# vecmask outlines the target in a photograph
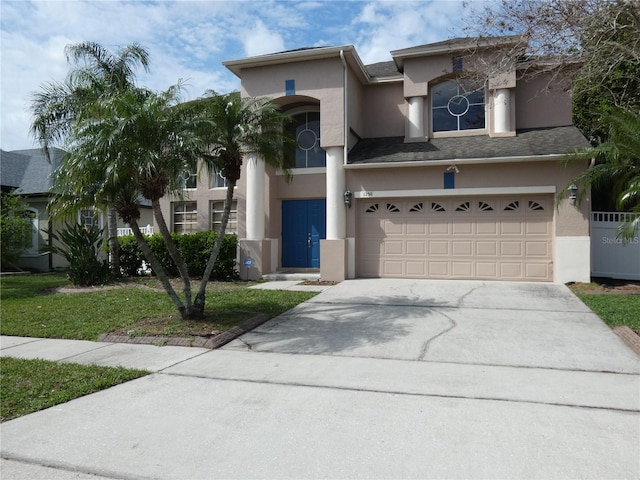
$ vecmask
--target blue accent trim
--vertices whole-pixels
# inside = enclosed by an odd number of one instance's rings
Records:
[[[444,189],[454,189],[455,187],[455,173],[453,172],[444,172]]]
[[[453,72],[459,72],[463,71],[463,57],[459,56],[455,57],[453,57],[452,64],[452,68]]]
[[[295,95],[295,80],[285,80],[285,88],[286,96]]]

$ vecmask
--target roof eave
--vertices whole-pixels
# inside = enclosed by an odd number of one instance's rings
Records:
[[[339,57],[342,51],[345,56],[346,60],[351,66],[361,79],[368,82],[371,78],[359,57],[353,45],[341,45],[343,46],[326,47],[303,50],[299,50],[275,53],[222,62],[222,64],[239,78],[243,69],[260,67],[305,61]]]
[[[390,52],[394,61],[401,72],[403,68],[404,60],[408,58],[433,56],[467,52],[473,49],[490,49],[510,45],[515,46],[523,42],[527,43],[527,37],[523,35],[513,35],[502,37],[469,37],[468,41],[458,44],[448,44],[444,42],[438,45],[427,44],[420,47],[412,47],[396,50]]]

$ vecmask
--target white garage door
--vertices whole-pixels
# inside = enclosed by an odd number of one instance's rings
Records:
[[[514,197],[458,198],[363,199],[358,202],[357,245],[357,276],[364,277],[491,279],[498,280],[552,281],[552,237],[553,197],[547,195]]]

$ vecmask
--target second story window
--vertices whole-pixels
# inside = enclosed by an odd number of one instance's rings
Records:
[[[226,177],[223,176],[222,173],[216,171],[211,177],[211,183],[210,188],[220,188],[227,187],[227,181]]]
[[[431,90],[433,132],[476,130],[485,129],[485,100],[484,87],[469,80],[456,79],[443,82],[434,86]]]
[[[305,112],[293,115],[293,121],[289,127],[289,132],[295,140],[295,150],[289,152],[289,161],[292,168],[301,168],[322,167],[326,167],[326,156],[325,152],[320,146],[320,112]]]

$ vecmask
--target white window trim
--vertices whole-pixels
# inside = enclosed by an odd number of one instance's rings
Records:
[[[178,202],[172,202],[171,209],[171,231],[175,233],[181,233],[181,234],[197,232],[198,231],[197,202],[193,201],[180,201]],[[195,222],[186,222],[184,221],[180,222],[176,222],[176,207],[179,205],[184,205],[192,203],[196,205],[195,211],[184,212],[177,212],[179,214],[181,214],[183,219],[185,218],[187,213],[196,213],[196,218]],[[176,225],[195,225],[195,229],[185,230],[180,231],[176,231]]]
[[[484,87],[484,113],[485,127],[481,129],[455,130],[433,132],[433,96],[431,92],[434,87],[442,83],[453,80],[457,78],[446,78],[430,85],[428,98],[429,100],[429,136],[432,138],[446,138],[470,136],[488,134],[490,129],[488,128],[489,118],[488,89],[486,83]]]

